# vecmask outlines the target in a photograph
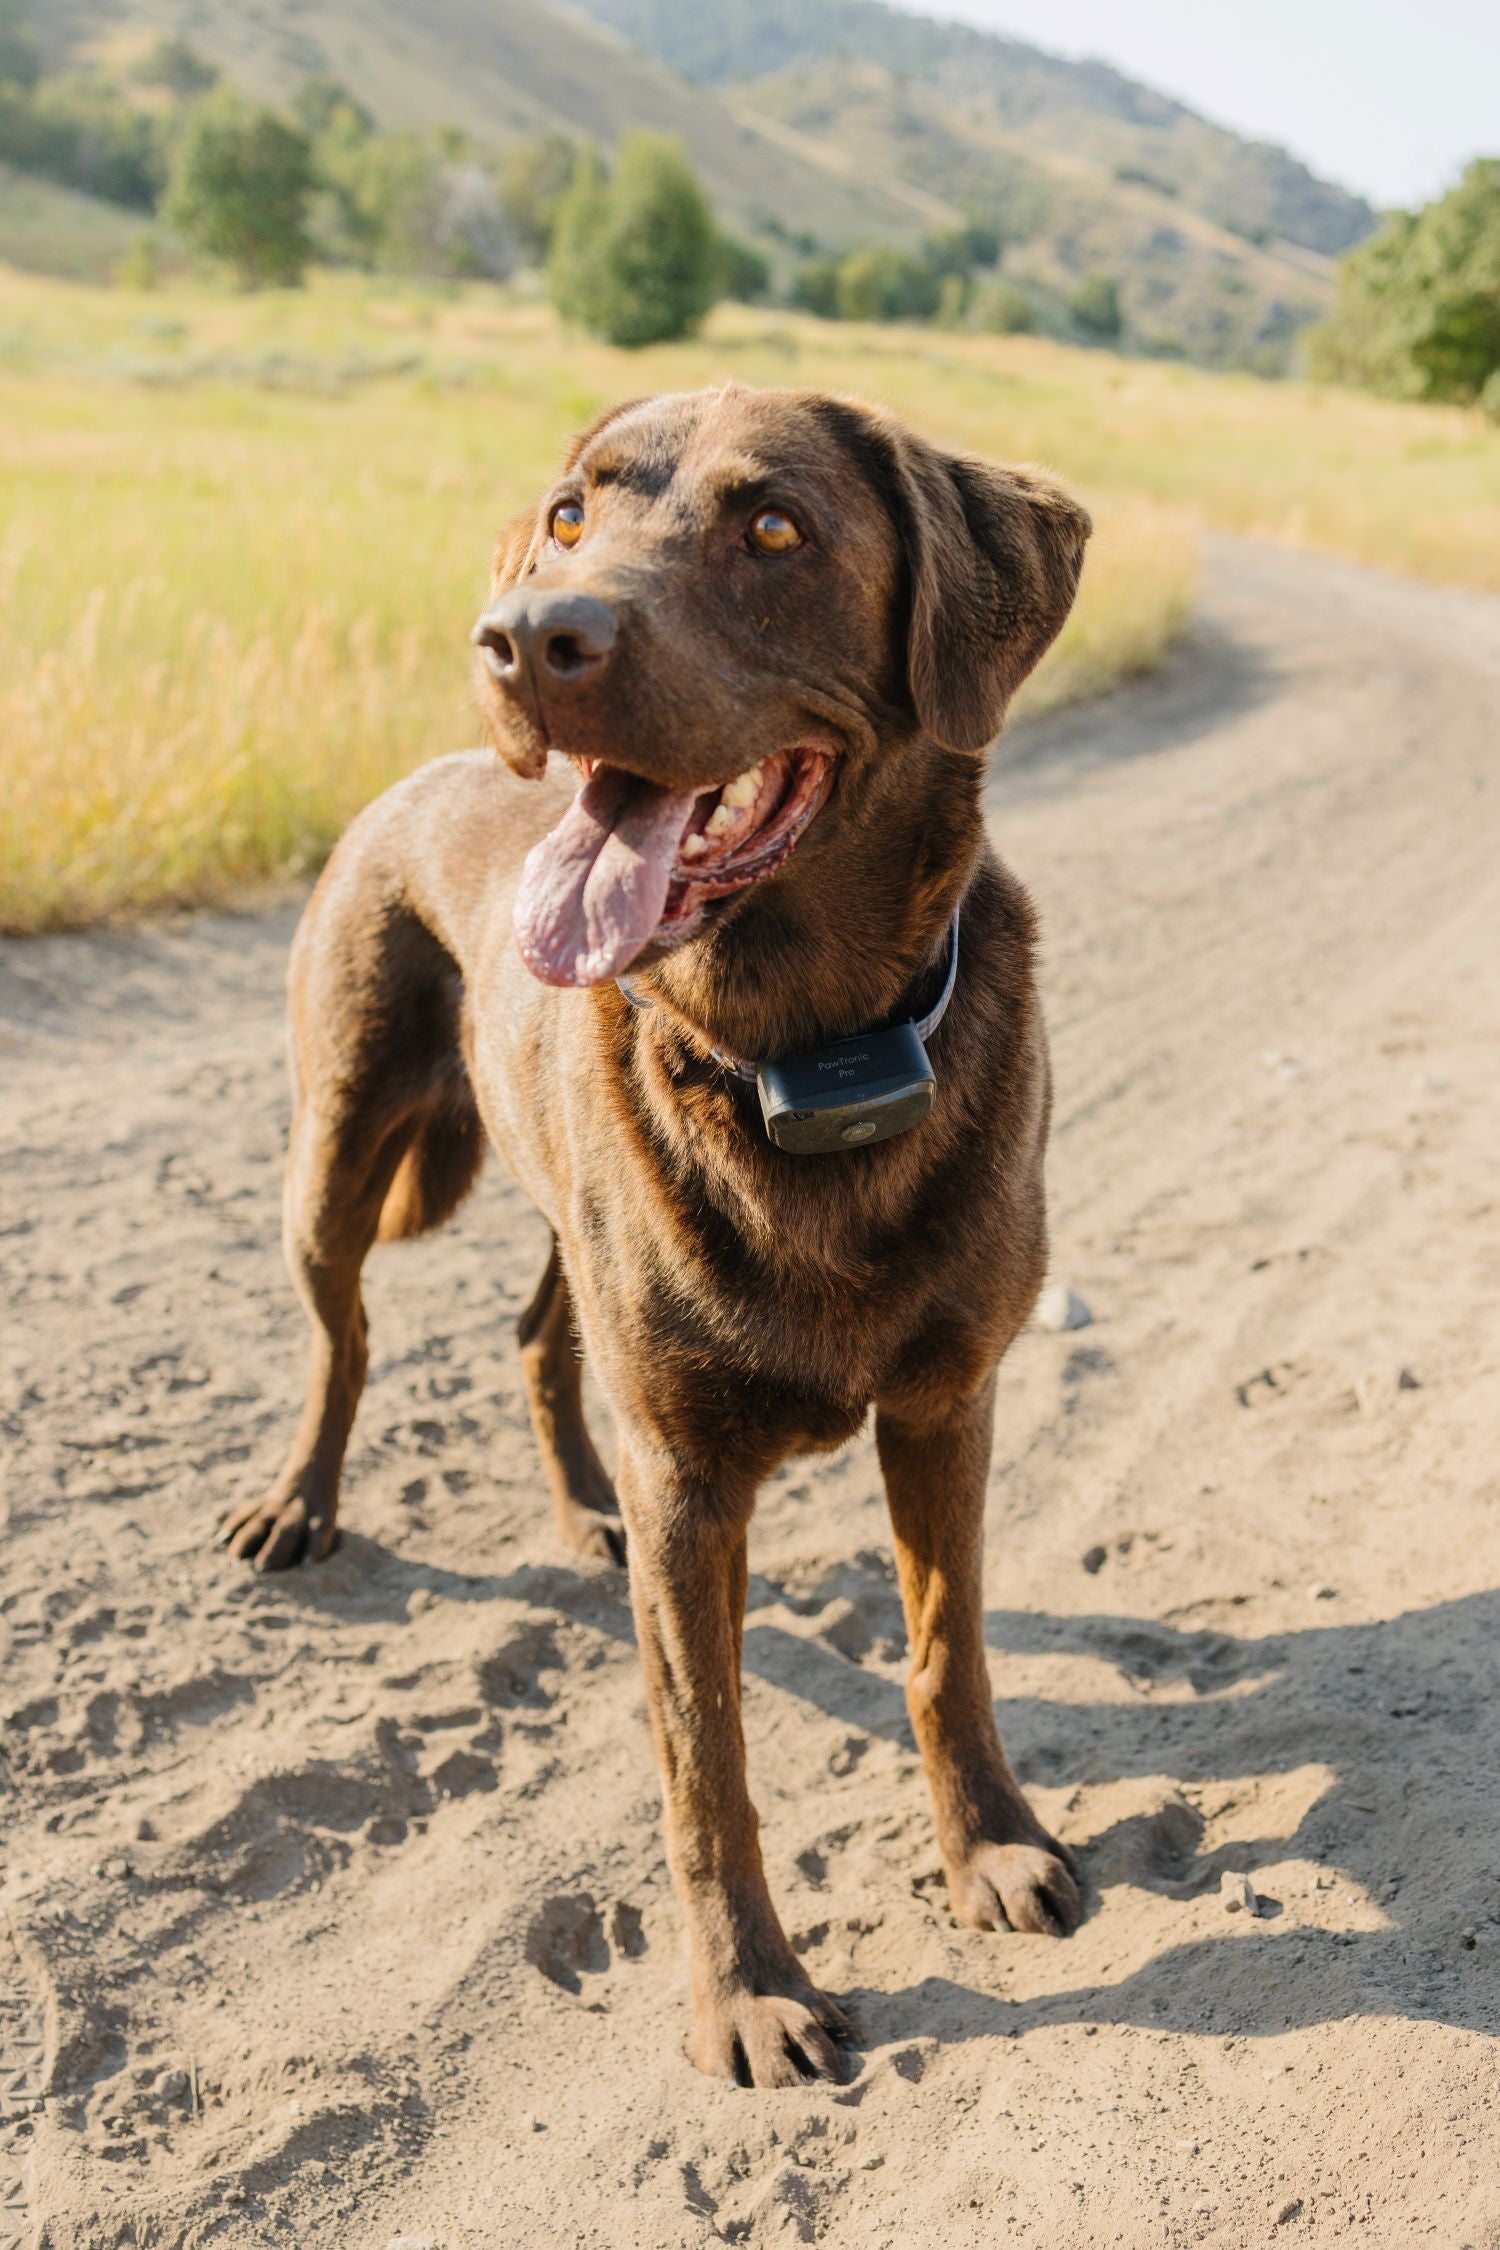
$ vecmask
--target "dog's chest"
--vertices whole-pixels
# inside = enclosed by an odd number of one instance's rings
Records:
[[[618,1273],[615,1316],[641,1334],[664,1378],[732,1404],[736,1416],[750,1409],[767,1424],[795,1425],[801,1443],[833,1446],[851,1437],[930,1322],[929,1286],[916,1261],[898,1254],[819,1257],[794,1240],[749,1240],[730,1224],[700,1217],[698,1224],[664,1243],[660,1236]]]

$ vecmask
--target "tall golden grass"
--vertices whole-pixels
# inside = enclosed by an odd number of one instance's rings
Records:
[[[843,328],[726,308],[695,343],[630,356],[563,337],[544,310],[477,289],[446,297],[326,284],[295,297],[128,296],[0,276],[0,927],[22,932],[230,895],[266,878],[311,869],[358,805],[415,762],[474,737],[465,643],[495,528],[548,477],[570,430],[611,398],[723,379],[814,384],[882,399],[942,441],[1057,467],[1084,492],[1099,520],[1077,613],[1026,694],[1035,711],[1157,664],[1192,607],[1196,520],[1241,526],[1440,576],[1500,584],[1500,443],[1477,420],[1124,362],[1036,343]]]

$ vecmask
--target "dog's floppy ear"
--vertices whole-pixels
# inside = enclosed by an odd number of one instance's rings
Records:
[[[895,424],[883,422],[896,512],[905,541],[911,577],[908,673],[913,705],[922,728],[943,747],[962,752],[982,751],[1001,731],[1009,701],[1060,631],[1074,600],[1092,519],[1057,482],[1036,468],[1004,468],[975,456],[948,454]]]

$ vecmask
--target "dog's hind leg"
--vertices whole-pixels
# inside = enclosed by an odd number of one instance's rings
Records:
[[[534,1295],[518,1324],[521,1359],[533,1426],[558,1526],[565,1544],[581,1554],[622,1564],[625,1558],[624,1534],[612,1485],[589,1432],[583,1411],[580,1361],[573,1323],[570,1293],[555,1237],[548,1262]]]
[[[375,1238],[385,1192],[405,1150],[384,1148],[375,1174],[341,1160],[339,1137],[314,1113],[299,1105],[289,1154],[284,1199],[284,1243],[287,1263],[308,1317],[310,1331],[308,1385],[302,1416],[287,1461],[268,1494],[231,1512],[220,1527],[219,1540],[237,1559],[252,1560],[263,1572],[325,1557],[335,1541],[339,1472],[367,1369],[367,1325],[359,1283],[364,1257]]]
[[[301,1421],[283,1469],[268,1493],[233,1510],[219,1529],[219,1542],[263,1571],[324,1558],[335,1543],[339,1474],[367,1367],[367,1329],[359,1279],[373,1242],[415,1235],[448,1218],[478,1172],[485,1144],[460,1048],[461,983],[451,958],[413,917],[336,882],[314,896],[294,948],[291,987],[295,1103],[283,1198],[284,1254],[311,1328],[308,1385]]]

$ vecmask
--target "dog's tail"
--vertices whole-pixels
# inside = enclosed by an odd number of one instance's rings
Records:
[[[484,1162],[486,1139],[473,1093],[465,1073],[460,1084],[447,1089],[440,1104],[425,1115],[398,1166],[382,1206],[376,1240],[384,1242],[412,1238],[440,1226],[451,1217],[475,1183]]]

